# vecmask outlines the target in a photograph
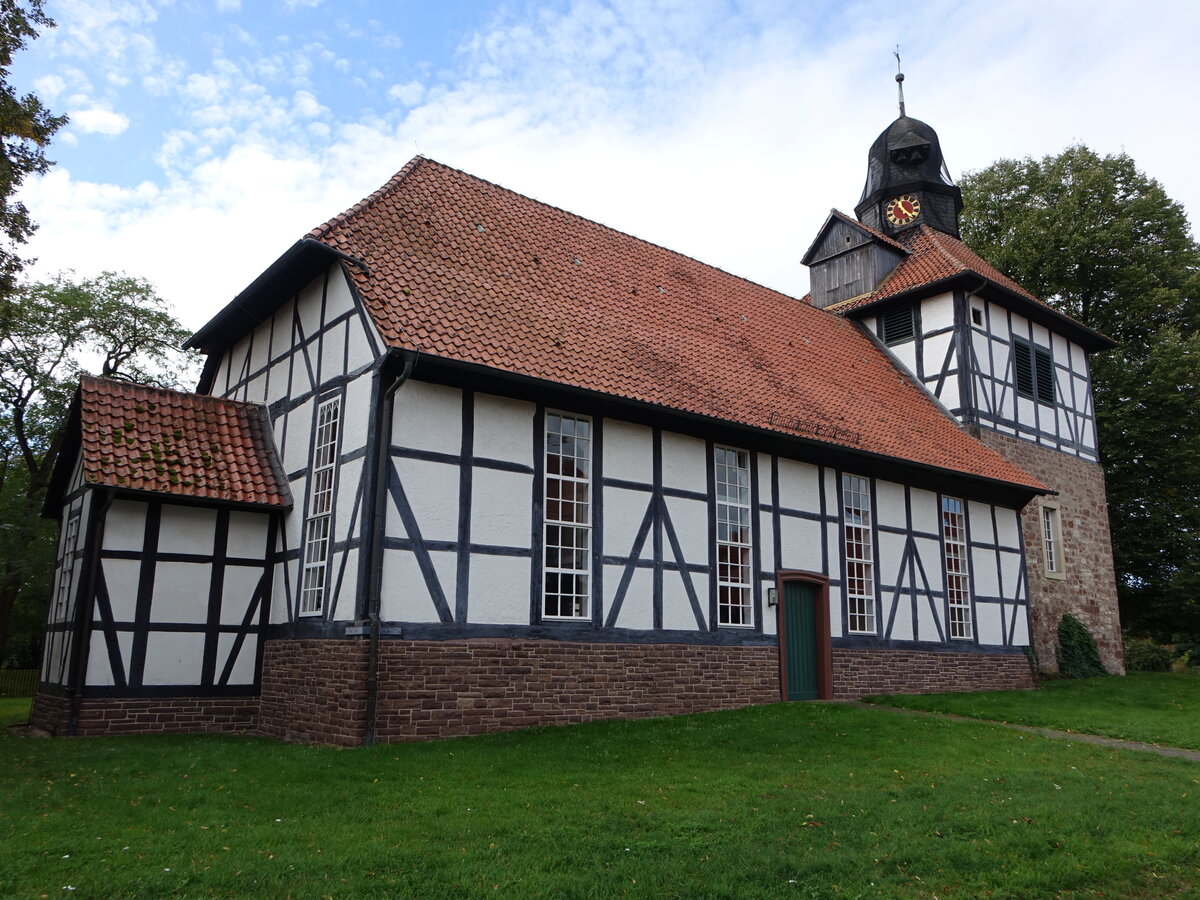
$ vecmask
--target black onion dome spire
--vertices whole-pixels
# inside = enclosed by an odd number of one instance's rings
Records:
[[[943,158],[938,137],[933,128],[921,121],[902,114],[883,131],[871,146],[868,157],[868,172],[863,194],[855,210],[861,222],[889,234],[922,222],[952,235],[959,236],[958,215],[962,207],[961,191],[952,181]]]

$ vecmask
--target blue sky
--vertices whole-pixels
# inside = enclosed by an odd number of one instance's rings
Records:
[[[46,0],[57,25],[16,59],[12,78],[18,89],[32,89],[73,120],[49,149],[58,165],[21,194],[42,227],[31,246],[38,277],[69,268],[84,276],[110,268],[151,279],[189,327],[199,327],[299,236],[368,194],[418,152],[796,295],[807,289],[800,258],[831,207],[851,210],[862,187],[867,147],[896,114],[893,46],[901,44],[909,112],[938,129],[953,176],[1006,156],[1044,155],[1079,140],[1104,153],[1126,150],[1198,219],[1200,176],[1194,157],[1198,127],[1180,99],[1194,80],[1192,40],[1200,31],[1200,3],[1102,0],[930,0],[926,2],[784,2],[777,0],[566,0],[551,2],[365,0]]]

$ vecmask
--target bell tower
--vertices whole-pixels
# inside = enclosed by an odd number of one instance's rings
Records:
[[[962,207],[961,191],[951,179],[942,154],[937,134],[929,125],[906,115],[903,94],[903,73],[897,73],[900,116],[879,135],[869,150],[867,178],[862,197],[854,209],[859,221],[890,236],[910,226],[924,224],[956,237],[960,236],[958,217]]]

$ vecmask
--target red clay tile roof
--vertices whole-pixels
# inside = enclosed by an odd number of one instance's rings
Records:
[[[81,440],[85,483],[203,499],[271,506],[288,506],[292,503],[285,482],[274,463],[274,450],[269,430],[264,424],[261,408],[253,404],[99,378],[83,376],[80,387]]]
[[[920,225],[896,235],[900,243],[909,253],[873,292],[836,305],[836,312],[841,313],[862,308],[908,291],[964,274],[977,275],[1016,294],[1057,318],[1071,323],[1081,329],[1090,330],[1083,324],[1042,301],[985,261],[959,239],[925,225]]]
[[[969,436],[850,321],[676,253],[418,156],[370,197],[310,233],[313,238],[368,265],[369,274],[351,266],[350,273],[383,335],[392,346],[461,361],[916,463],[1040,489],[1034,478]]]
[[[1046,309],[1052,309],[985,261],[966,246],[961,240],[925,225],[920,225],[897,234],[897,239],[909,253],[873,292],[837,306],[837,311],[841,313],[869,305],[899,294],[962,274],[974,274],[993,282]]]

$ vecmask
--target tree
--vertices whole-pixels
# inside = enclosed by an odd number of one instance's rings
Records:
[[[190,374],[192,357],[179,350],[187,335],[148,281],[108,272],[96,278],[76,282],[62,276],[50,283],[28,285],[0,299],[0,649],[5,647],[15,607],[44,609],[50,587],[45,573],[54,567],[53,531],[39,516],[64,429],[67,410],[81,372],[90,367],[103,376],[175,387]]]
[[[963,178],[963,239],[993,264],[1056,308],[1120,342],[1116,349],[1097,355],[1092,362],[1098,433],[1107,482],[1121,613],[1125,625],[1164,637],[1174,632],[1200,633],[1200,417],[1200,249],[1191,235],[1185,211],[1125,153],[1102,157],[1083,146],[1073,146],[1040,160],[1003,160]]]
[[[33,93],[17,96],[10,83],[8,75],[14,54],[37,36],[39,27],[53,27],[54,23],[44,13],[42,0],[28,0],[27,6],[19,0],[3,0],[0,4],[0,233],[0,293],[7,294],[12,290],[24,263],[18,252],[19,246],[27,241],[36,228],[24,204],[13,199],[13,194],[28,175],[44,173],[52,163],[43,154],[53,134],[67,122],[66,116],[54,116]]]

